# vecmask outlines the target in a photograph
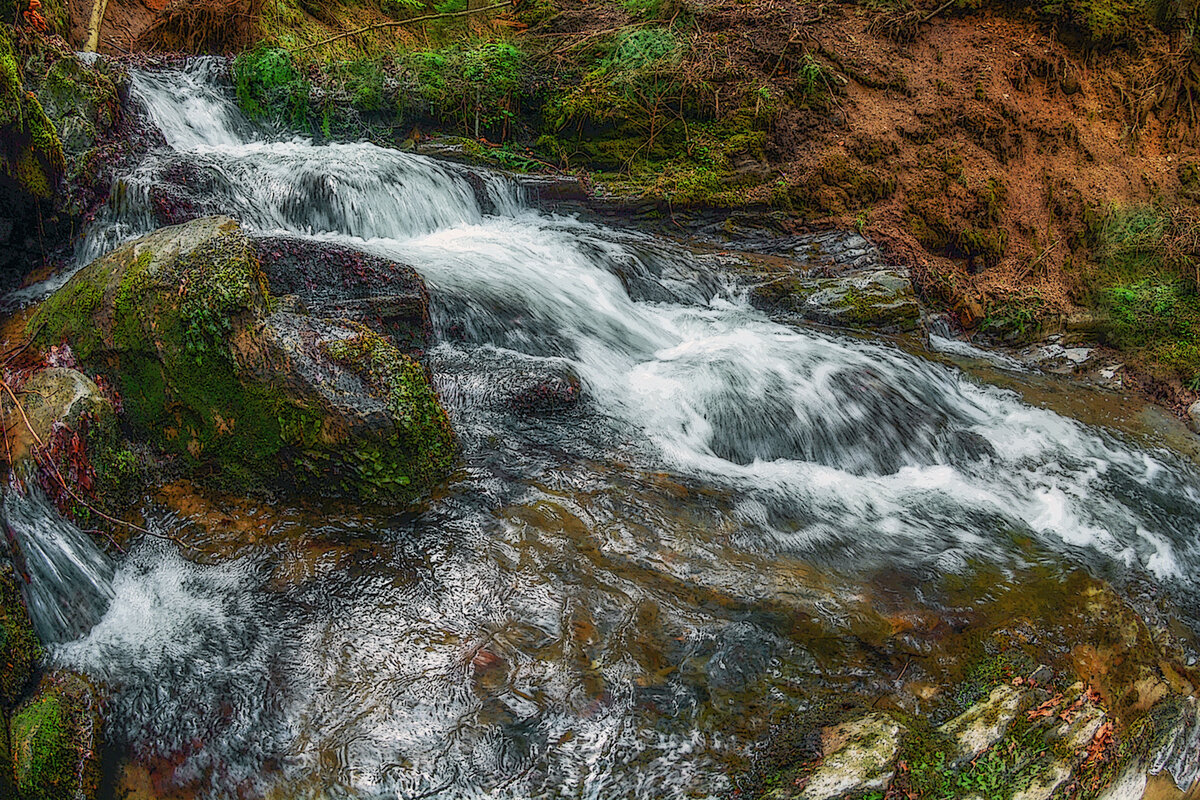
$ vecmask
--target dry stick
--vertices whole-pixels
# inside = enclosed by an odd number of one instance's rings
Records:
[[[379,23],[364,26],[297,49],[293,52],[302,52],[313,48],[320,47],[335,41],[369,31],[387,28],[401,27],[407,25],[430,20],[465,16],[503,8],[509,6],[509,2],[503,2],[486,7],[455,12],[429,15],[402,20]]]
[[[799,35],[799,29],[794,29],[790,37],[782,48],[778,59],[773,69],[766,79],[763,83],[764,85],[772,80],[782,64],[786,55],[788,48],[792,45]]]
[[[940,13],[948,8],[956,2],[956,0],[949,0],[924,17],[920,22],[927,23]]]
[[[7,366],[18,355],[30,346],[40,332],[45,323],[43,321],[38,327],[23,344],[11,348],[0,355],[7,356],[2,366]]]
[[[85,500],[77,495],[69,486],[51,457],[39,451],[44,450],[45,445],[37,434],[30,422],[21,404],[11,388],[6,381],[0,380],[0,384],[12,400],[39,449],[34,452],[36,460],[41,456],[53,471],[63,489],[71,498],[102,518],[112,523],[122,525],[146,535],[170,541],[185,549],[195,549],[176,537],[152,532],[135,524],[113,517],[97,509]],[[120,546],[113,541],[114,546],[121,550]]]

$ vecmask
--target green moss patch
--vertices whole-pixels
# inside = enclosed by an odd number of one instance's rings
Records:
[[[15,183],[18,190],[38,200],[45,200],[51,197],[65,169],[63,150],[54,126],[45,113],[37,98],[26,90],[15,52],[5,28],[0,25],[0,179],[6,178]]]
[[[44,680],[36,695],[13,715],[10,725],[15,778],[21,800],[75,800],[79,797],[95,797],[100,781],[101,718],[98,699],[92,686],[81,675],[58,673]]]
[[[20,697],[41,657],[41,647],[34,632],[19,591],[16,575],[10,565],[5,564],[0,570],[0,703],[10,708]]]
[[[1150,370],[1163,378],[1177,380],[1190,388],[1200,388],[1200,287],[1196,265],[1200,262],[1193,245],[1200,224],[1189,215],[1145,207],[1110,209],[1092,223],[1096,259],[1085,275],[1089,303],[1108,315],[1102,334],[1109,344],[1142,358]]]
[[[357,373],[385,398],[396,424],[396,431],[387,441],[387,446],[348,446],[341,457],[354,467],[349,473],[356,482],[355,492],[365,499],[376,500],[427,490],[449,470],[456,453],[456,446],[447,416],[433,393],[423,367],[377,334],[359,325],[354,338],[328,343],[325,348],[331,357]]]

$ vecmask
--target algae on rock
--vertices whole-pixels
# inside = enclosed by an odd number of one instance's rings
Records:
[[[46,675],[35,694],[14,713],[11,722],[11,733],[14,774],[20,797],[24,800],[72,800],[96,797],[101,780],[100,754],[102,745],[101,699],[92,684],[80,674],[63,672]]]
[[[45,303],[29,325],[42,347],[68,341],[81,365],[110,375],[122,395],[124,419],[133,432],[169,454],[185,472],[230,490],[302,489],[388,502],[408,501],[427,490],[447,472],[455,449],[448,422],[420,366],[404,361],[382,338],[358,332],[351,325],[277,312],[255,247],[233,219],[210,217],[156,231],[88,265]],[[360,353],[365,363],[340,364],[319,343],[356,337],[370,345]],[[356,376],[364,368],[371,380]]]

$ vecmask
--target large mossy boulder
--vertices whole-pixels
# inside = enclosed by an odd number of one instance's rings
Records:
[[[156,231],[85,267],[44,304],[29,324],[41,346],[69,343],[78,362],[90,371],[106,373],[121,392],[124,421],[135,436],[153,443],[185,472],[228,490],[277,489],[355,497],[376,502],[408,502],[446,475],[456,450],[449,423],[422,367],[383,336],[354,321],[316,317],[277,301],[270,291],[255,246],[233,219],[210,217]]]
[[[86,62],[60,40],[42,37],[31,40],[25,51],[23,68],[27,89],[35,95],[57,134],[62,149],[64,182],[56,199],[57,209],[69,217],[79,217],[95,207],[109,193],[116,164],[141,145],[131,131],[117,131],[118,124],[122,119],[122,97],[125,93],[128,79],[123,70],[107,59],[99,58]]]
[[[0,197],[13,204],[21,201],[50,199],[65,168],[63,150],[55,129],[37,98],[26,90],[17,56],[6,26],[0,25]],[[9,216],[10,209],[0,208],[0,216]]]
[[[23,800],[73,800],[96,797],[102,777],[101,754],[103,734],[101,700],[96,690],[86,678],[75,673],[58,672],[47,675],[39,685],[36,693],[13,714],[10,725],[13,770],[19,798]]]
[[[11,564],[5,561],[0,564],[0,703],[5,708],[11,708],[21,696],[30,679],[41,656],[41,648],[21,597],[16,574]]]

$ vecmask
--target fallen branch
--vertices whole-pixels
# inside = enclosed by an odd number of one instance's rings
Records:
[[[293,52],[301,52],[326,45],[332,42],[374,30],[399,27],[425,21],[471,15],[502,8],[509,6],[509,2],[503,2],[481,8],[452,12],[427,15],[413,18],[370,24],[351,31],[345,32],[297,49]]]
[[[88,37],[84,48],[84,52],[96,52],[98,46],[101,26],[102,26],[107,4],[107,0],[94,0],[91,16],[88,29]]]
[[[924,23],[928,23],[936,16],[948,8],[956,2],[956,0],[946,0],[948,1],[934,10],[920,20]]]

